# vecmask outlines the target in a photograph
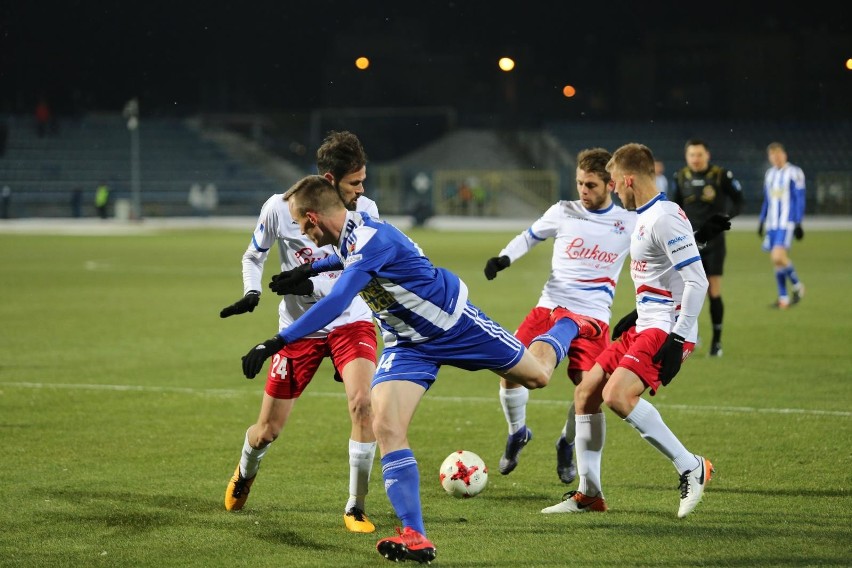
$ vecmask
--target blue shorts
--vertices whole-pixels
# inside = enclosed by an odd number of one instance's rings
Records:
[[[762,249],[767,252],[771,251],[774,247],[782,247],[789,250],[792,242],[793,230],[783,228],[781,229],[771,229],[766,232],[762,246]]]
[[[420,343],[407,342],[383,348],[371,386],[385,381],[398,380],[412,381],[428,389],[434,381],[441,365],[449,365],[470,371],[485,370],[508,370],[519,362],[526,348],[514,335],[492,320],[469,301],[462,316],[453,327],[441,335]]]

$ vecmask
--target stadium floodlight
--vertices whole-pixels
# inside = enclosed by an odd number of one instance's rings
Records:
[[[134,97],[125,104],[123,111],[123,115],[127,120],[127,127],[130,133],[130,156],[131,200],[131,218],[138,220],[142,219],[141,210],[140,155],[139,133],[138,129],[139,125],[139,104],[138,99]]]
[[[515,66],[515,62],[512,58],[508,57],[501,57],[498,62],[498,65],[501,70],[505,72],[509,72],[513,70]]]

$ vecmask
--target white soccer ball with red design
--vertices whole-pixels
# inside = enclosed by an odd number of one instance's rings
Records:
[[[488,476],[488,469],[483,460],[476,454],[470,451],[458,450],[449,455],[442,463],[440,469],[440,481],[443,488],[449,495],[459,498],[468,498],[476,496],[483,491],[487,484]]]

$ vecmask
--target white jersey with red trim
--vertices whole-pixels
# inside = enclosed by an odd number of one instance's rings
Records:
[[[697,320],[702,308],[708,284],[693,234],[693,229],[686,215],[677,204],[665,200],[662,194],[636,210],[638,214],[636,226],[631,238],[630,252],[631,260],[631,276],[635,286],[638,317],[636,327],[639,332],[649,328],[657,328],[669,333],[673,332],[692,342],[697,340]]]
[[[537,305],[549,309],[560,306],[580,314],[609,322],[616,285],[630,246],[630,236],[636,222],[636,215],[614,204],[605,209],[593,211],[585,209],[579,200],[557,202],[525,231],[517,236],[500,252],[500,256],[508,256],[512,263],[549,237],[554,239],[550,276],[545,284]]]
[[[277,297],[262,281],[264,264],[273,244],[277,243],[281,271],[290,270],[302,264],[323,258],[336,253],[332,246],[318,247],[301,233],[300,227],[290,214],[288,205],[283,199],[283,194],[274,194],[263,205],[251,240],[243,256],[242,262],[243,270],[244,294],[251,290],[261,291],[263,295]],[[314,292],[308,296],[282,295],[279,307],[279,330],[289,326],[329,291],[341,272],[331,271],[312,277]],[[324,337],[334,328],[357,321],[372,321],[372,313],[361,297],[356,297],[345,311],[327,326],[306,336],[312,338]],[[379,213],[375,202],[361,195],[357,201],[356,210],[365,212],[378,219]]]

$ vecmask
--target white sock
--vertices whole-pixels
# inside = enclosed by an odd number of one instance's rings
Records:
[[[370,476],[374,460],[376,448],[376,442],[359,442],[349,439],[349,457],[350,473],[349,490],[350,496],[346,505],[345,512],[353,507],[357,507],[363,511],[365,510],[365,499],[368,492],[368,488]]]
[[[576,415],[576,424],[575,445],[578,472],[579,478],[578,491],[588,496],[603,496],[601,480],[601,471],[602,453],[606,436],[606,426],[605,415],[601,412],[589,415]]]
[[[631,413],[624,419],[639,432],[641,436],[664,455],[671,460],[673,464],[680,474],[695,468],[697,457],[690,453],[664,422],[656,408],[649,402],[644,399],[640,398],[638,403]]]
[[[240,461],[240,470],[245,478],[251,478],[255,476],[259,468],[260,462],[268,450],[271,445],[271,442],[261,449],[254,449],[249,443],[247,429]]]
[[[573,400],[568,408],[567,419],[562,429],[561,436],[569,442],[573,442],[576,435],[576,420],[575,405]]]
[[[506,388],[500,385],[499,397],[504,414],[509,427],[509,434],[514,434],[525,425],[526,417],[526,407],[530,393],[526,387],[512,388]]]

